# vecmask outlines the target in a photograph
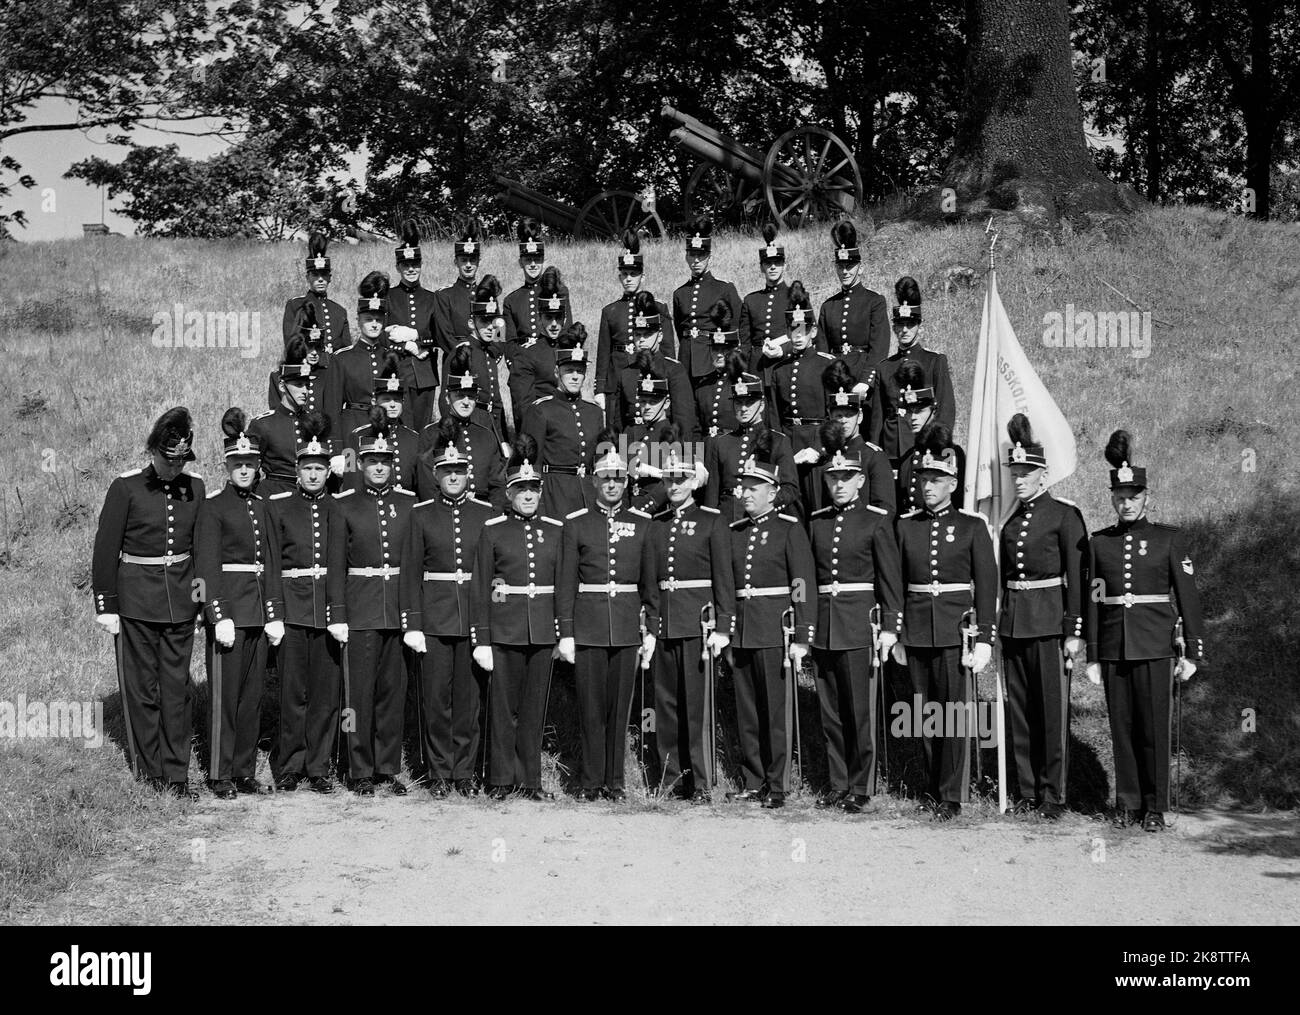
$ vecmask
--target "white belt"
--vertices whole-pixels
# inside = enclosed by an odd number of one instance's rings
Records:
[[[1122,596],[1107,596],[1102,599],[1102,603],[1106,605],[1122,605],[1129,609],[1136,604],[1154,605],[1158,604],[1169,605],[1170,601],[1168,595],[1136,595],[1129,592]]]
[[[684,589],[711,588],[712,584],[711,579],[684,579],[671,578],[657,582],[660,590],[673,591]]]
[[[817,586],[820,594],[828,594],[835,596],[842,592],[874,591],[874,584],[870,582],[835,582]]]
[[[282,571],[282,578],[323,577],[326,575],[327,571],[326,567],[321,565],[313,565],[315,566],[304,568],[293,568]]]
[[[142,556],[122,552],[119,557],[122,562],[146,565],[168,565],[182,562],[190,558],[190,553],[168,554],[161,556]]]
[[[381,577],[386,578],[400,574],[400,567],[387,565],[377,567],[351,567],[347,569],[348,576]]]
[[[790,594],[790,590],[787,586],[765,587],[747,587],[737,589],[736,593],[739,598],[750,598],[759,597],[782,596]]]
[[[1061,575],[1052,578],[1033,580],[1010,580],[1005,583],[1006,589],[1020,591],[1058,587],[1064,584]]]
[[[254,563],[250,564],[242,563],[222,563],[222,572],[236,572],[262,574],[265,566],[261,563]]]
[[[972,585],[968,583],[942,583],[936,581],[926,584],[908,583],[907,592],[926,593],[935,596],[945,593],[966,592],[972,591]]]
[[[554,594],[554,585],[542,585],[530,584],[525,586],[501,584],[494,584],[492,588],[508,595],[526,595],[532,598],[539,594]]]
[[[586,583],[579,583],[578,593],[606,593],[612,597],[618,593],[631,592],[636,592],[639,587],[635,584],[609,582],[600,584]]]
[[[470,580],[473,573],[459,569],[454,572],[437,572],[427,571],[423,572],[423,579],[426,581],[453,581],[460,585]]]

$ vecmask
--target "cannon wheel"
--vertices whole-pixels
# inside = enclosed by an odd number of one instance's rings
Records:
[[[653,207],[648,210],[643,207],[639,196],[629,191],[616,190],[603,192],[590,200],[579,210],[575,223],[574,232],[576,237],[619,241],[627,228],[645,235],[657,238],[664,236],[666,231],[662,221]]]
[[[691,174],[684,192],[684,212],[688,220],[707,214],[719,222],[738,224],[754,220],[764,198],[761,188],[738,174],[733,174],[715,163],[705,162],[699,164]]]
[[[804,125],[787,132],[771,147],[765,160],[763,176],[766,196],[773,215],[783,228],[795,228],[808,221],[837,219],[852,213],[862,203],[862,184],[859,170],[851,151],[836,135],[816,125]]]

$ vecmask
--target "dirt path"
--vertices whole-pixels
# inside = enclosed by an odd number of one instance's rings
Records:
[[[15,914],[21,923],[289,923],[293,924],[602,923],[1295,923],[1300,912],[1300,821],[1291,815],[1186,815],[1165,835],[1117,831],[1075,814],[1054,827],[1021,819],[966,818],[938,828],[886,803],[854,819],[797,806],[779,814],[731,806],[538,804],[529,802],[433,801],[418,793],[404,799],[322,798],[301,792],[270,799],[196,803],[162,835],[140,836],[67,892]]]

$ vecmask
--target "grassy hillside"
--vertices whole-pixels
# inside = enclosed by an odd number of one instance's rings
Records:
[[[1209,661],[1187,688],[1183,774],[1186,801],[1294,806],[1300,795],[1300,711],[1297,689],[1298,447],[1294,355],[1300,291],[1294,265],[1300,230],[1184,210],[1163,210],[1138,220],[1120,237],[1072,235],[1059,246],[1028,245],[1008,251],[998,264],[1002,298],[1029,356],[1077,431],[1081,468],[1058,492],[1079,502],[1092,529],[1111,521],[1101,447],[1115,426],[1130,427],[1153,480],[1153,517],[1188,528],[1206,613]],[[218,421],[229,404],[259,409],[278,350],[282,303],[300,289],[303,247],[116,239],[0,246],[0,329],[6,353],[0,364],[0,527],[0,632],[0,701],[104,699],[111,733],[120,734],[120,713],[109,641],[93,627],[88,568],[95,519],[110,478],[143,462],[142,443],[150,422],[168,405],[188,404],[198,424],[196,471],[220,485]],[[82,861],[142,825],[169,820],[179,806],[132,786],[118,740],[97,751],[60,740],[0,741],[0,900],[66,883]],[[974,226],[927,231],[892,225],[864,242],[867,285],[891,295],[894,279],[907,272],[925,283],[956,260],[983,270],[983,235]],[[964,433],[983,289],[978,276],[973,287],[927,293],[925,343],[949,356],[958,393],[958,440]],[[1136,359],[1127,349],[1058,349],[1043,345],[1044,314],[1132,310],[1117,289],[1155,317],[1150,356]],[[1110,748],[1101,693],[1079,677],[1074,686],[1073,803],[1098,808],[1110,798]],[[154,313],[171,314],[177,302],[187,311],[260,314],[260,350],[157,348],[151,341]],[[553,242],[550,250],[573,292],[576,319],[591,323],[616,291],[612,246]],[[819,230],[785,237],[791,273],[821,299],[833,288],[825,234]],[[335,247],[333,296],[351,309],[357,281],[370,268],[392,269],[389,247]],[[754,236],[721,236],[715,243],[714,272],[746,291],[759,285]],[[680,246],[665,242],[647,250],[648,285],[663,299],[685,276]],[[483,267],[516,286],[513,244],[490,244]],[[450,277],[450,250],[426,248],[425,284],[434,289]],[[552,721],[564,725],[565,694],[552,697]],[[817,730],[811,694],[804,707],[806,731]],[[1254,709],[1255,732],[1242,732],[1243,709]],[[813,776],[819,751],[808,745]],[[204,680],[196,653],[195,681]]]

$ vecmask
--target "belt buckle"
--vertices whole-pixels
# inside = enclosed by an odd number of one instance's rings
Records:
[[[530,599],[535,598],[537,591],[535,582],[530,582],[526,589],[527,595]]]
[[[170,552],[163,555],[163,562],[164,566],[169,566],[173,561],[173,556]]]
[[[831,583],[831,589],[830,593],[833,597],[839,595],[839,582],[836,580]]]
[[[675,577],[670,577],[666,582],[666,591],[676,591],[677,581]]]
[[[455,573],[455,580],[458,585],[463,584],[466,579],[463,569],[458,568]]]
[[[610,598],[614,598],[616,595],[615,583],[612,580],[607,583],[607,593]]]
[[[932,596],[936,596],[940,594],[940,582],[936,579],[930,583],[930,587]]]
[[[1134,603],[1134,596],[1131,591],[1125,593],[1123,597],[1123,601],[1125,608],[1131,608]]]
[[[586,477],[586,469],[585,464],[580,464],[577,468],[577,472],[576,474],[580,477]]]

